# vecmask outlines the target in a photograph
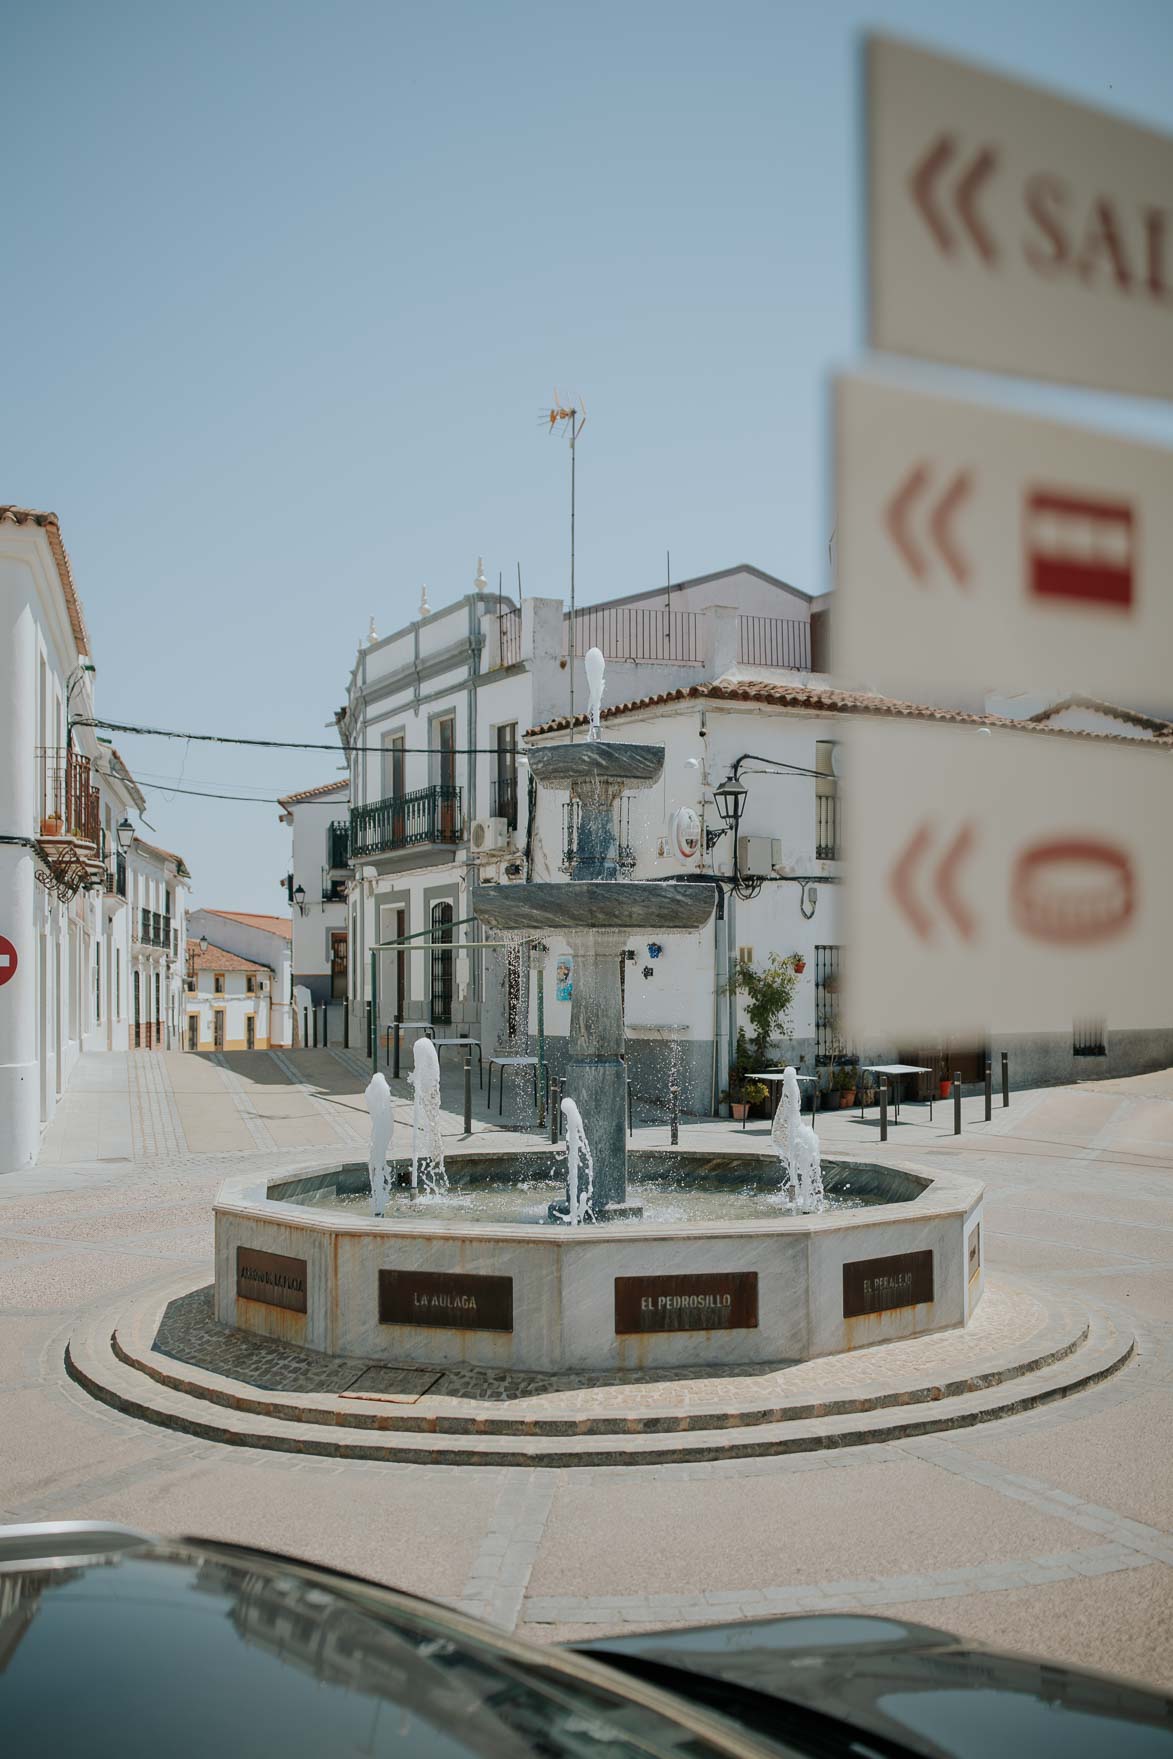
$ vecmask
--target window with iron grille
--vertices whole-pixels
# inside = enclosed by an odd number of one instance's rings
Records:
[[[816,1064],[828,1065],[846,1053],[840,1029],[839,1012],[840,948],[836,946],[815,946],[815,1008],[816,1030]]]
[[[1105,1025],[1103,1021],[1084,1021],[1075,1022],[1073,1028],[1073,1056],[1106,1056]]]
[[[445,947],[433,945],[431,956],[431,1020],[433,1024],[450,1024],[452,1020],[453,986],[453,952]],[[431,938],[433,942],[451,942],[453,933],[453,905],[446,902],[434,904],[431,913]]]

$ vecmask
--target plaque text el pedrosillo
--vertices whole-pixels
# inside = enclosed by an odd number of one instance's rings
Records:
[[[381,1324],[400,1324],[462,1330],[513,1332],[513,1279],[509,1276],[380,1269],[378,1276],[378,1317]]]
[[[756,1271],[615,1278],[615,1329],[617,1336],[659,1332],[756,1329],[758,1325],[758,1277]]]
[[[920,1251],[846,1263],[843,1267],[843,1315],[848,1319],[931,1301],[934,1297],[933,1254],[930,1248]]]
[[[307,1265],[305,1259],[238,1246],[236,1250],[236,1293],[240,1297],[304,1314],[307,1310]]]

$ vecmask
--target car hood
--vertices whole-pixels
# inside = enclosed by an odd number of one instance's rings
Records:
[[[845,1615],[782,1618],[624,1636],[575,1645],[575,1649],[678,1692],[711,1701],[711,1682],[718,1681],[744,1695],[759,1720],[770,1699],[850,1724],[854,1729],[935,1759],[979,1759],[1024,1753],[1042,1759],[1053,1752],[1065,1759],[1131,1759],[1173,1752],[1173,1700],[1119,1680],[965,1642],[943,1631],[894,1619]]]

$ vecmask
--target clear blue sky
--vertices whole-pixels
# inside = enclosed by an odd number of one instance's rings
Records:
[[[816,591],[827,586],[826,374],[862,353],[857,38],[868,23],[965,54],[1168,129],[1173,108],[1173,6],[1162,0],[815,3],[425,4],[7,0],[0,137],[7,193],[0,295],[0,499],[58,511],[93,635],[101,712],[116,719],[263,736],[322,738],[371,613],[382,633],[413,615],[423,581],[435,606],[469,588],[478,555],[535,594],[566,587],[566,453],[537,423],[554,387],[584,396],[590,417],[580,448],[578,578],[582,602],[660,582],[668,548],[676,578],[747,560]],[[150,792],[157,839],[188,857],[198,903],[279,911],[288,840],[274,809]],[[264,754],[126,738],[122,752],[142,776],[273,794],[331,779],[330,755]],[[1048,405],[1173,437],[1168,413],[1109,409],[1104,400],[1052,391]]]

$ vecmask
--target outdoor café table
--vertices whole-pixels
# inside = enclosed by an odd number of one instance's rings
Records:
[[[494,1067],[498,1068],[499,1117],[503,1112],[503,1070],[507,1067],[530,1067],[533,1074],[533,1094],[535,1111],[538,1105],[537,1082],[537,1057],[505,1055],[491,1057],[489,1061],[489,1080],[487,1104],[491,1110],[492,1076]]]
[[[425,1027],[425,1035],[431,1038],[438,1054],[443,1048],[454,1047],[475,1048],[477,1052],[479,1085],[483,1089],[484,1084],[481,1041],[477,1039],[462,1037],[453,1037],[435,1038],[433,1029]]]
[[[761,1081],[771,1087],[771,1117],[776,1112],[778,1101],[777,1086],[784,1078],[785,1070],[772,1069],[764,1071],[752,1071],[746,1079]],[[809,1075],[796,1074],[796,1080],[801,1084],[817,1084],[817,1077]],[[748,1110],[742,1121],[743,1131],[746,1127]],[[814,1102],[812,1094],[812,1116],[814,1109]]]
[[[861,1065],[861,1073],[871,1073],[891,1078],[893,1082],[893,1093],[895,1109],[895,1122],[899,1123],[900,1088],[899,1077],[922,1073],[933,1074],[932,1069],[921,1066],[892,1063],[885,1065]],[[928,1097],[931,1122],[933,1113],[933,1096],[931,1083]],[[860,1109],[860,1117],[864,1116],[864,1108],[861,1094]]]

